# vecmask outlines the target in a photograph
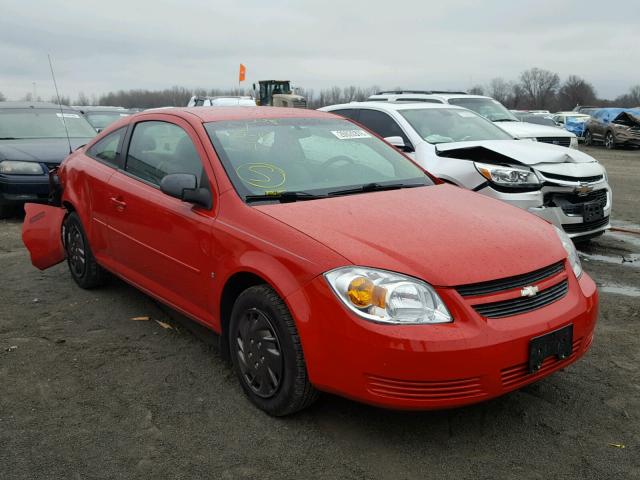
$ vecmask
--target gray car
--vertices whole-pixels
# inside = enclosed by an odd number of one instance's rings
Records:
[[[69,107],[39,102],[0,102],[0,219],[10,215],[17,207],[26,202],[46,201],[49,194],[49,170],[58,166],[71,150],[85,144],[97,133],[82,115]],[[69,134],[69,140],[65,129],[65,123]]]

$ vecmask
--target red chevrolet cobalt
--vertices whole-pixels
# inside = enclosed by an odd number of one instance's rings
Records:
[[[308,406],[322,390],[368,403],[392,408],[427,409],[459,406],[490,399],[542,378],[574,362],[587,351],[592,341],[598,306],[596,285],[582,269],[572,242],[559,229],[519,209],[478,194],[438,182],[374,134],[349,121],[324,112],[260,107],[171,109],[143,112],[119,121],[65,160],[58,172],[52,206],[28,205],[22,236],[36,266],[44,269],[66,258],[72,278],[81,288],[99,287],[108,271],[220,334],[223,353],[230,357],[244,391],[255,405],[272,415],[287,415]]]

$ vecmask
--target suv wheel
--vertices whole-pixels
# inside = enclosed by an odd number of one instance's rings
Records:
[[[98,264],[93,255],[87,238],[77,213],[73,212],[66,217],[63,227],[63,236],[69,270],[74,280],[81,288],[88,289],[94,288],[103,284],[107,273]]]
[[[235,303],[232,311],[228,337],[233,365],[244,392],[257,407],[274,416],[284,416],[306,408],[317,398],[318,393],[309,381],[301,344],[294,321],[284,302],[272,288],[266,285],[257,285],[249,288],[240,294]]]
[[[615,142],[615,138],[614,133],[610,131],[606,133],[604,144],[606,148],[611,150],[616,148]]]
[[[593,140],[591,132],[588,130],[587,129],[584,133],[584,145],[587,146],[592,146],[593,144]]]

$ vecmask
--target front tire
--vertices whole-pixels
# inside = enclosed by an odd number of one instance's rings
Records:
[[[233,365],[244,392],[257,407],[274,416],[284,416],[294,413],[307,407],[316,400],[319,392],[310,384],[301,344],[294,321],[285,303],[269,285],[259,285],[248,288],[238,296],[232,311],[228,337]]]
[[[604,144],[607,149],[612,150],[616,148],[615,135],[611,132],[607,132],[605,139]]]
[[[584,133],[584,145],[587,146],[592,146],[593,144],[593,138],[591,132],[588,130],[587,129]]]
[[[87,238],[77,213],[73,212],[66,217],[64,224],[63,236],[67,257],[67,261],[71,275],[75,282],[83,289],[90,289],[98,287],[104,284],[106,273],[96,261],[93,255]]]

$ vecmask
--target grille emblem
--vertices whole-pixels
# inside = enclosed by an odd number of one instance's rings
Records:
[[[523,297],[532,297],[536,295],[540,289],[536,286],[527,286],[523,288],[522,288],[520,293],[522,298]]]
[[[583,196],[586,195],[592,191],[593,191],[593,187],[589,185],[589,184],[585,182],[581,182],[579,186],[574,189],[574,192],[578,194],[579,196]]]

